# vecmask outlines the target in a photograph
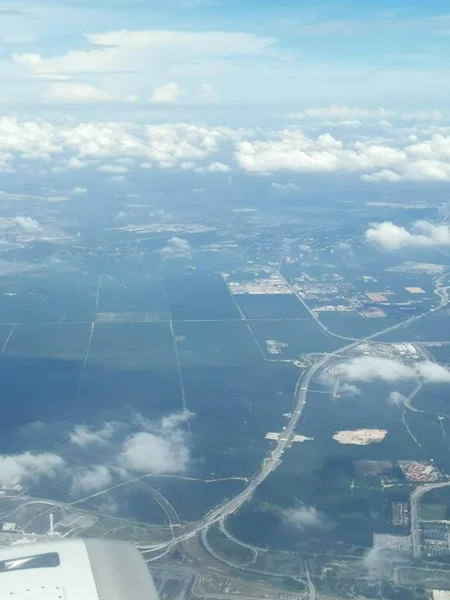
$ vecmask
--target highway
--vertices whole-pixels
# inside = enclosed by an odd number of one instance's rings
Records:
[[[238,539],[234,536],[227,530],[225,524],[225,520],[221,519],[219,527],[221,531],[225,536],[236,544],[244,547],[248,549],[254,553],[254,556],[250,564],[254,563],[258,557],[258,548],[252,545],[246,543]]]
[[[309,595],[309,600],[315,600],[316,598],[316,590],[311,577],[308,565],[306,560],[304,560],[304,567],[306,575],[307,584]]]
[[[285,450],[292,443],[296,428],[305,406],[308,389],[311,381],[315,374],[331,359],[349,349],[353,348],[364,340],[358,341],[325,355],[300,376],[297,382],[294,394],[294,407],[288,424],[279,439],[275,448],[263,461],[260,471],[250,480],[245,488],[233,498],[210,512],[201,520],[196,525],[192,530],[177,537],[170,541],[150,546],[138,546],[142,552],[159,550],[191,538],[203,529],[211,526],[238,510],[253,494],[258,487],[280,464]]]
[[[420,315],[414,316],[364,338],[353,341],[349,344],[323,356],[307,370],[303,372],[297,382],[294,394],[294,403],[292,414],[286,427],[279,439],[277,445],[263,461],[260,469],[248,482],[246,487],[232,499],[217,507],[204,516],[191,530],[171,540],[154,545],[137,546],[143,553],[167,549],[194,536],[203,529],[211,526],[238,510],[242,505],[250,499],[257,488],[280,464],[285,450],[292,443],[296,428],[303,412],[310,383],[317,372],[325,366],[327,362],[364,342],[370,341],[383,334],[420,319],[446,306],[449,300],[447,290],[450,286],[443,287],[441,277],[436,281],[437,285],[435,292],[440,298],[439,305]],[[271,268],[274,272],[285,280],[277,269]],[[322,324],[322,329],[326,329]],[[303,304],[303,300],[299,298]]]
[[[423,495],[429,491],[450,485],[450,481],[445,482],[435,483],[422,485],[416,488],[410,495],[411,515],[411,535],[413,547],[413,553],[415,558],[421,558],[420,526],[420,517],[419,513],[420,509],[420,501]]]

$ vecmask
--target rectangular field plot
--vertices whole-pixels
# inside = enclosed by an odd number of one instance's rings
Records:
[[[87,347],[90,329],[90,324],[84,323],[43,323],[41,324],[22,324],[15,326],[4,352],[5,357],[25,358],[60,359],[79,361],[84,358]]]
[[[96,320],[100,322],[134,322],[165,321],[169,319],[169,313],[162,283],[159,279],[150,278],[146,279],[118,279],[102,278],[98,300]]]
[[[58,277],[49,277],[38,283],[39,287],[35,289],[35,293],[40,295],[41,299],[39,313],[39,321],[62,321],[85,322],[92,322],[95,316],[96,294],[98,286],[98,276],[92,276],[84,275],[77,273],[69,273],[66,275],[58,275]]]
[[[188,323],[175,323],[175,325],[188,409],[195,413],[190,425],[196,445],[193,451],[201,460],[193,462],[203,475],[227,476],[247,474],[256,468],[267,450],[267,443],[264,439],[266,431],[279,430],[284,423],[283,414],[292,407],[292,399],[278,393],[275,376],[255,343],[251,333],[244,322],[228,322]]]
[[[262,294],[260,295],[235,295],[234,297],[244,315],[249,319],[263,319],[278,318],[283,319],[294,318],[311,317],[308,311],[294,294],[287,295],[281,294]]]
[[[257,339],[267,358],[272,360],[283,359],[295,359],[300,355],[304,353],[319,352],[327,352],[335,350],[342,344],[342,340],[337,339],[337,341],[325,333],[314,320],[311,318],[292,321],[251,321],[251,327]]]
[[[0,375],[2,379],[5,400],[2,404],[2,419],[1,430],[12,431],[14,427],[39,420],[44,422],[65,418],[67,407],[72,404],[76,395],[77,386],[88,342],[90,326],[85,324],[58,324],[33,324],[16,326],[10,338],[0,361]]]
[[[13,280],[1,289],[0,296],[0,322],[22,323],[33,322],[85,322],[94,320],[95,310],[95,299],[98,281],[98,277],[88,276],[77,273],[69,273],[65,275],[59,273],[57,278],[46,276],[36,276]]]
[[[190,274],[175,278],[165,279],[165,285],[167,300],[169,304],[173,321],[186,320],[204,320],[241,319],[241,316],[221,277],[209,274],[203,275]]]
[[[435,315],[426,316],[410,324],[408,327],[417,337],[419,341],[450,341],[450,315],[443,315],[433,314]]]
[[[39,297],[35,294],[30,293],[30,287],[34,287],[34,283],[30,285],[30,279],[22,276],[10,276],[2,285],[0,289],[0,322],[6,323],[29,322],[35,322],[38,320],[41,301]]]
[[[182,409],[181,394],[175,349],[169,325],[165,323],[97,323],[94,328],[88,358],[81,385],[78,403],[80,407],[97,411],[108,410],[113,412],[118,410],[139,412],[145,416],[154,417]]]

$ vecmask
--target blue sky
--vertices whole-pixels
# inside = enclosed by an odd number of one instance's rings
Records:
[[[397,108],[446,108],[450,90],[449,64],[450,30],[450,8],[445,1],[401,0],[377,0],[373,2],[328,1],[312,3],[295,0],[260,0],[249,3],[238,0],[56,0],[0,3],[0,74],[3,83],[0,95],[2,105],[34,107],[64,105],[89,106],[102,104],[131,106],[223,106],[304,107],[336,103],[354,106],[385,106]]]
[[[348,173],[371,185],[397,185],[401,182],[450,182],[450,9],[444,1],[405,0],[343,1],[255,0],[251,3],[235,0],[0,0],[0,173],[20,185],[21,173],[35,177],[45,189],[45,178],[71,173],[80,177],[73,195],[86,188],[86,173],[94,172],[112,186],[130,186],[135,173],[151,173],[152,169],[191,171],[202,177],[227,177],[235,171],[262,176],[293,173]],[[56,196],[67,196],[68,186]]]

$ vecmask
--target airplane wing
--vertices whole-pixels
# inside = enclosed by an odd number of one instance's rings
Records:
[[[0,598],[17,600],[158,600],[157,592],[146,563],[136,548],[126,543],[108,540],[90,539],[53,540],[46,542],[15,545],[0,548]]]

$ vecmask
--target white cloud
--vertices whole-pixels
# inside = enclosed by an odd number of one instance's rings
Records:
[[[346,382],[342,382],[339,386],[338,391],[340,396],[352,396],[361,395],[361,391],[358,387],[353,384],[350,384]]]
[[[160,86],[159,88],[155,89],[150,99],[151,102],[158,103],[175,103],[180,101],[184,93],[180,86],[176,82],[172,82],[165,85]]]
[[[388,382],[393,382],[403,380],[408,380],[419,379],[427,383],[450,383],[450,372],[444,367],[436,363],[429,361],[419,361],[409,364],[403,363],[394,359],[372,356],[361,356],[353,358],[346,362],[340,363],[340,370],[345,378],[349,381],[369,382],[375,380],[380,380]]]
[[[397,405],[399,405],[404,404],[406,400],[406,396],[401,393],[398,391],[391,391],[389,395],[388,399],[390,403]]]
[[[80,169],[85,168],[89,165],[86,162],[82,161],[76,157],[71,157],[67,163],[67,168],[70,169]]]
[[[352,141],[351,139],[341,140],[326,132],[313,139],[297,128],[290,128],[273,132],[269,132],[261,139],[246,139],[236,143],[236,158],[239,165],[248,172],[259,173],[274,173],[278,171],[309,172],[331,172],[342,171],[360,173],[363,180],[369,182],[397,182],[402,180],[421,181],[450,181],[450,136],[434,133],[418,142],[408,140],[401,144],[390,139],[378,138]]]
[[[330,521],[327,516],[320,512],[314,507],[299,503],[298,505],[292,508],[284,509],[281,511],[281,515],[284,522],[293,526],[300,531],[304,532],[316,529],[324,529],[330,526]]]
[[[408,552],[402,554],[400,551],[388,548],[378,547],[372,547],[366,554],[363,559],[362,563],[364,567],[368,571],[370,576],[378,579],[378,580],[391,578],[392,574],[393,565],[397,565],[400,563],[410,562],[410,557],[408,556]]]
[[[188,88],[182,87],[176,82],[171,82],[155,89],[150,97],[150,101],[154,103],[167,104],[171,104],[178,103],[182,101],[189,101],[193,103],[200,103],[213,104],[218,101],[218,95],[214,88],[211,84],[203,84],[197,88]]]
[[[79,187],[77,186],[72,190],[72,194],[77,195],[83,195],[87,193],[87,188]]]
[[[186,258],[192,256],[192,248],[190,243],[186,240],[182,238],[176,237],[172,237],[169,241],[166,246],[161,249],[160,252],[163,258]]]
[[[78,473],[74,476],[72,483],[72,493],[79,495],[81,494],[93,492],[104,489],[111,485],[113,480],[113,476],[110,469],[103,465],[98,465],[89,468]]]
[[[421,220],[414,223],[411,233],[406,228],[394,224],[393,222],[387,221],[381,223],[375,224],[365,232],[365,240],[387,250],[394,250],[409,247],[419,247],[450,246],[450,227],[447,225],[435,225],[430,222]]]
[[[168,440],[154,434],[147,432],[140,432],[131,437],[124,445],[121,457],[123,466],[132,471],[157,474],[178,472],[183,471],[187,463],[188,458],[188,454],[183,445],[174,447]]]
[[[109,443],[109,442],[114,436],[117,430],[117,423],[107,422],[101,429],[93,430],[83,425],[77,425],[69,435],[70,442],[75,445],[85,448],[94,445],[98,445],[102,446]]]
[[[402,176],[395,172],[388,169],[384,169],[372,174],[366,174],[362,175],[361,179],[368,182],[381,182],[385,181],[390,182],[396,182],[402,180]]]
[[[217,162],[212,163],[206,167],[205,166],[204,171],[209,172],[229,172],[231,169],[229,165],[219,162],[215,161]]]
[[[68,120],[57,125],[40,120],[32,121],[21,121],[15,118],[5,117],[0,119],[0,157],[4,156],[5,166],[12,169],[14,161],[42,159],[46,164],[52,163],[54,169],[80,169],[88,167],[98,167],[99,160],[110,159],[135,159],[164,168],[176,167],[187,161],[192,161],[196,165],[204,163],[225,144],[244,135],[243,131],[235,130],[225,127],[214,128],[186,123],[151,125],[139,125],[128,122],[111,122],[92,121],[78,122],[74,120]]]
[[[60,82],[49,85],[45,96],[46,100],[68,102],[95,102],[111,100],[110,94],[89,84],[82,83]]]
[[[177,473],[185,471],[188,467],[190,456],[185,433],[179,426],[191,417],[191,413],[185,412],[164,418],[159,426],[147,421],[140,419],[141,424],[145,430],[131,435],[123,444],[121,452],[118,458],[119,465],[127,471],[142,473],[149,473],[159,475],[165,473]]]
[[[22,121],[12,117],[2,117],[0,121],[0,171],[13,171],[19,161],[31,161],[41,169],[40,160],[55,173],[68,169],[97,168],[104,162],[103,169],[109,169],[108,164],[130,159],[146,167],[189,169],[199,171],[229,171],[232,148],[239,167],[250,173],[266,173],[284,171],[322,173],[345,172],[356,173],[369,182],[394,182],[403,180],[450,181],[450,137],[427,130],[414,138],[403,134],[394,142],[391,138],[356,139],[349,135],[342,139],[325,131],[316,137],[309,136],[297,128],[286,128],[276,131],[249,130],[218,126],[210,127],[188,123],[175,123],[152,125],[113,121],[78,121],[71,119],[55,124],[39,119]],[[285,184],[285,191],[295,191],[292,186]],[[219,161],[214,156],[225,157]],[[274,189],[283,190],[275,184]]]
[[[271,187],[276,190],[280,192],[293,193],[302,191],[301,187],[293,183],[280,184],[276,182],[271,182]]]
[[[123,165],[107,164],[106,165],[102,165],[99,169],[100,171],[112,174],[121,174],[128,173],[129,169]]]
[[[249,56],[262,54],[275,44],[276,40],[272,38],[263,38],[249,33],[212,31],[196,32],[161,30],[122,30],[85,35],[86,40],[92,45],[89,50],[73,51],[47,59],[36,53],[16,53],[11,56],[15,62],[33,73],[40,75],[113,72],[129,70],[141,70],[151,72],[150,66],[160,72],[164,71],[163,67],[170,63],[190,65],[191,61],[209,57],[214,58],[240,55]],[[163,56],[166,60],[162,61]]]
[[[300,113],[287,115],[287,118],[320,121],[340,122],[341,124],[350,123],[355,123],[360,124],[364,121],[376,121],[390,119],[397,119],[406,121],[415,120],[436,121],[444,118],[443,112],[437,110],[433,110],[414,112],[399,112],[394,110],[381,107],[372,109],[368,109],[359,107],[351,107],[344,105],[332,105],[328,106],[320,106],[309,108]]]
[[[64,460],[60,457],[51,453],[45,453],[35,454],[28,452],[22,454],[12,455],[0,455],[0,485],[6,485],[10,484],[17,480],[21,480],[27,482],[36,482],[42,477],[53,477],[64,465]]]
[[[99,429],[88,428],[84,425],[77,425],[69,434],[70,443],[83,449],[87,458],[95,451],[96,459],[95,464],[86,464],[84,470],[77,470],[72,480],[71,489],[72,493],[79,495],[104,489],[111,485],[115,476],[129,478],[138,473],[148,473],[159,475],[167,473],[180,473],[188,468],[190,457],[186,432],[182,425],[193,416],[189,411],[169,415],[157,422],[151,421],[137,414],[126,423],[107,422]],[[100,465],[98,457],[99,453],[103,457]]]
[[[42,230],[40,223],[36,220],[30,217],[16,216],[11,221],[11,226],[17,226],[21,230],[28,233],[36,232]]]
[[[214,103],[218,102],[219,98],[217,93],[214,88],[211,84],[203,84],[196,90],[194,90],[193,94],[194,98],[202,102],[209,103]]]
[[[330,105],[332,106],[315,107],[309,108],[301,113],[292,115],[288,115],[288,118],[292,118],[309,119],[319,121],[349,121],[373,119],[383,119],[396,115],[395,111],[389,110],[383,108],[371,109],[373,110],[342,105]]]
[[[349,143],[345,146],[343,141],[337,139],[328,133],[321,134],[315,139],[306,136],[300,129],[286,129],[275,133],[274,139],[247,141],[238,142],[236,156],[238,163],[245,171],[252,172],[272,173],[279,171],[317,172],[352,171],[365,171],[404,163],[408,159],[404,150],[391,147],[388,144],[368,141],[364,142],[360,141]]]

